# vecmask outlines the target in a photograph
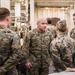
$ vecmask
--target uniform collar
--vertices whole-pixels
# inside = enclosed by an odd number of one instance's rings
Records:
[[[45,31],[38,30],[38,29],[37,27],[37,32],[42,34],[45,33],[46,29]]]
[[[6,29],[6,27],[7,26],[0,24],[0,29]]]
[[[6,27],[6,26],[1,24],[0,27],[0,32],[9,33],[11,33],[10,29]]]
[[[60,38],[65,36],[63,32],[62,34],[56,36],[59,38]]]

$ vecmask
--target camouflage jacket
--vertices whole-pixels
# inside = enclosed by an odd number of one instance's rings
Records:
[[[9,28],[5,28],[5,26],[4,25],[0,25],[0,75],[1,75],[1,73],[7,72],[8,71],[12,70],[18,62],[20,60],[19,56],[21,56],[21,55],[23,52],[20,51],[20,44],[19,44],[19,39],[16,33],[11,30]],[[2,75],[4,75],[2,74]]]
[[[58,37],[54,39],[51,43],[50,52],[51,50],[51,56],[53,61],[54,67],[55,68],[54,71],[58,72],[62,71],[66,69],[66,67],[72,67],[72,55],[74,52],[75,47],[74,49],[75,45],[75,43],[73,39],[70,38],[63,34],[58,36],[56,36]]]
[[[37,31],[39,30],[35,29],[31,31],[30,31],[28,36],[27,36],[25,40],[24,38],[24,43],[23,48],[24,50],[26,50],[26,49],[24,49],[25,46],[27,47],[27,51],[25,52],[27,53],[26,58],[26,62],[30,61],[31,62],[33,67],[43,67],[41,68],[46,67],[50,66],[49,65],[50,60],[49,62],[50,57],[49,50],[49,45],[53,38],[51,33],[50,32],[46,30],[45,32],[39,32]]]
[[[56,31],[54,26],[47,26],[47,29],[51,32],[55,39],[56,35],[57,37]]]
[[[73,28],[70,33],[70,37],[75,40],[75,28]]]

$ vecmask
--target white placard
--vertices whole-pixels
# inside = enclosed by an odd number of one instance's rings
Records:
[[[75,75],[75,72],[70,72],[62,71],[64,72],[54,73],[48,75]]]

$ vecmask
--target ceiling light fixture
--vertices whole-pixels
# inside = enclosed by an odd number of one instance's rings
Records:
[[[66,8],[62,7],[60,8],[64,10]]]
[[[45,9],[48,9],[48,7],[45,7]]]

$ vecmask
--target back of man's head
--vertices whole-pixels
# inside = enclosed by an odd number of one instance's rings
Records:
[[[72,15],[75,16],[75,13]]]
[[[1,7],[0,8],[0,21],[6,20],[4,19],[8,16],[10,16],[10,12],[7,8]]]
[[[48,24],[51,24],[52,22],[49,18],[47,21]]]
[[[56,25],[56,28],[61,32],[65,32],[67,27],[66,21],[64,20],[60,21],[58,21]]]
[[[73,20],[75,26],[75,12],[73,15]]]

